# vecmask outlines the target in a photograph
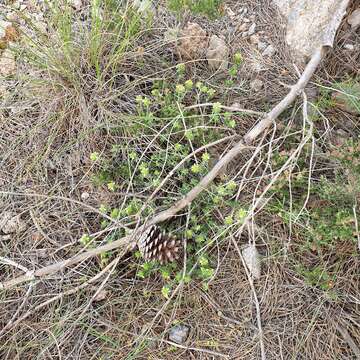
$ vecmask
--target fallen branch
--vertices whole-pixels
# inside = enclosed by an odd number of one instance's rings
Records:
[[[45,267],[7,281],[0,283],[0,289],[10,289],[22,283],[46,276],[52,274],[72,265],[79,263],[102,253],[108,251],[125,246],[134,247],[136,244],[136,237],[150,225],[156,224],[171,218],[187,206],[205,189],[209,186],[218,175],[224,167],[228,165],[233,159],[246,149],[267,129],[272,125],[279,116],[289,105],[293,103],[297,96],[300,95],[311,78],[325,54],[328,47],[323,46],[315,52],[298,81],[290,90],[283,100],[278,103],[258,124],[245,134],[244,138],[234,145],[215,165],[210,171],[185,197],[178,201],[170,208],[161,212],[155,216],[146,223],[134,230],[131,235],[126,236],[113,242],[65,260]]]
[[[5,327],[1,329],[0,336],[4,334],[9,330],[14,327],[34,313],[46,306],[56,301],[60,300],[64,297],[75,293],[82,289],[83,289],[90,285],[96,281],[100,278],[107,272],[113,268],[115,263],[116,264],[119,260],[118,256],[102,270],[93,277],[92,278],[76,287],[61,293],[30,309],[24,314],[14,321],[15,315],[11,320]],[[29,289],[28,293],[30,291],[30,287]],[[15,314],[17,315],[19,311]],[[28,294],[25,297],[26,300],[26,297]]]

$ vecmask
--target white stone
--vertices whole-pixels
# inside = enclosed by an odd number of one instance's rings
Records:
[[[176,325],[170,329],[169,336],[169,340],[178,344],[184,344],[189,334],[190,329],[188,326],[182,325]]]
[[[83,5],[82,0],[72,0],[71,2],[71,6],[77,11],[81,10],[81,9]]]
[[[348,17],[347,21],[351,26],[351,28],[355,30],[360,24],[360,8],[358,8]]]
[[[274,46],[270,45],[269,44],[263,52],[262,55],[265,56],[269,56],[269,57],[273,56],[276,50],[275,50]]]
[[[250,88],[255,91],[256,91],[256,92],[261,90],[263,86],[263,81],[259,79],[257,79],[253,80],[250,84]]]
[[[210,39],[208,48],[206,54],[208,62],[210,68],[214,70],[220,69],[223,70],[227,69],[228,65],[229,50],[226,45],[224,40],[213,34]]]
[[[257,44],[257,46],[260,51],[264,51],[267,47],[268,46],[265,42],[259,41]]]
[[[248,36],[250,36],[254,34],[255,34],[256,29],[256,25],[254,22],[250,27],[248,31]]]
[[[87,192],[83,192],[81,195],[81,199],[84,201],[86,201],[88,198],[89,200],[90,194]]]
[[[345,49],[353,51],[351,50],[354,50],[355,46],[354,48],[354,45],[350,44],[345,44],[344,47]]]

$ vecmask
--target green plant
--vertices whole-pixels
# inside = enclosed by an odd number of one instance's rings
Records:
[[[119,191],[126,191],[130,184],[132,189],[149,195],[155,191],[166,175],[188,155],[188,160],[174,173],[169,183],[162,187],[159,194],[143,210],[145,215],[151,213],[154,209],[165,206],[169,203],[168,196],[160,196],[168,191],[185,194],[209,171],[212,158],[209,152],[205,151],[189,156],[193,148],[198,148],[222,137],[235,126],[231,114],[222,112],[221,103],[215,101],[209,110],[199,115],[190,105],[209,101],[215,93],[211,87],[197,81],[196,86],[191,79],[185,79],[185,67],[180,63],[175,69],[174,77],[179,81],[172,84],[162,80],[154,82],[149,94],[136,96],[135,101],[137,105],[138,116],[128,126],[127,130],[131,133],[134,139],[150,138],[156,134],[155,140],[148,145],[134,141],[126,146],[113,145],[111,151],[102,156],[94,173],[93,180],[97,186],[116,184]],[[164,266],[153,263],[143,263],[137,273],[139,277],[144,279],[150,276],[159,274],[165,283],[162,294],[167,297],[171,288],[181,281],[186,284],[193,279],[203,282],[203,287],[207,288],[209,280],[213,277],[214,273],[210,252],[214,237],[220,239],[225,237],[229,224],[241,223],[247,211],[232,199],[237,188],[237,183],[225,179],[214,184],[194,202],[187,227],[182,234],[177,231],[177,235],[188,239],[186,272],[177,269],[174,263]],[[112,210],[110,216],[117,219],[131,219],[142,207],[134,197],[126,201],[118,208]],[[221,209],[225,211],[229,208],[235,209],[236,215],[232,221],[219,222],[214,219],[214,211]],[[166,231],[170,231],[183,226],[183,218],[168,224]],[[134,257],[139,258],[139,252]],[[108,207],[103,206],[103,211]]]
[[[327,291],[333,288],[335,280],[335,276],[330,274],[324,267],[320,266],[316,266],[310,269],[307,269],[300,265],[297,267],[298,273],[304,277],[305,282],[308,286],[317,287],[322,290]]]

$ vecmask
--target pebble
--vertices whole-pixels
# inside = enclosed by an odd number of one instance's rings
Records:
[[[268,45],[262,54],[264,56],[269,56],[269,57],[273,56],[276,50],[275,50],[274,46],[270,45]]]
[[[254,79],[256,80],[251,81],[250,86],[251,89],[257,92],[261,90],[263,86],[263,81],[259,79]]]
[[[256,25],[254,22],[250,27],[248,31],[248,36],[250,36],[254,34],[255,34],[256,29]]]
[[[344,47],[345,49],[353,51],[351,50],[354,50],[355,46],[354,48],[354,45],[350,44],[345,44]]]
[[[213,70],[219,70],[217,69],[223,70],[227,69],[228,65],[229,50],[224,40],[213,34],[210,39],[209,44],[206,55],[208,62],[209,68]]]
[[[184,325],[176,325],[170,329],[169,336],[169,340],[174,342],[178,344],[182,344],[185,343],[185,342],[188,337],[190,329],[188,326]]]
[[[258,40],[257,46],[260,51],[264,51],[267,47],[268,46],[265,42],[259,41]]]
[[[352,29],[354,30],[358,27],[360,26],[360,7],[354,11],[353,12],[348,18],[347,21],[351,26]]]
[[[90,195],[88,192],[83,192],[81,195],[81,199],[84,201],[88,199],[89,199]]]

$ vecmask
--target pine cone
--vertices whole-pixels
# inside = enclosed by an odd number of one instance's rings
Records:
[[[162,264],[167,263],[179,258],[180,241],[175,238],[170,236],[163,232],[156,226],[152,225],[142,234],[138,242],[138,246],[141,253],[143,257],[146,261],[157,260]]]

